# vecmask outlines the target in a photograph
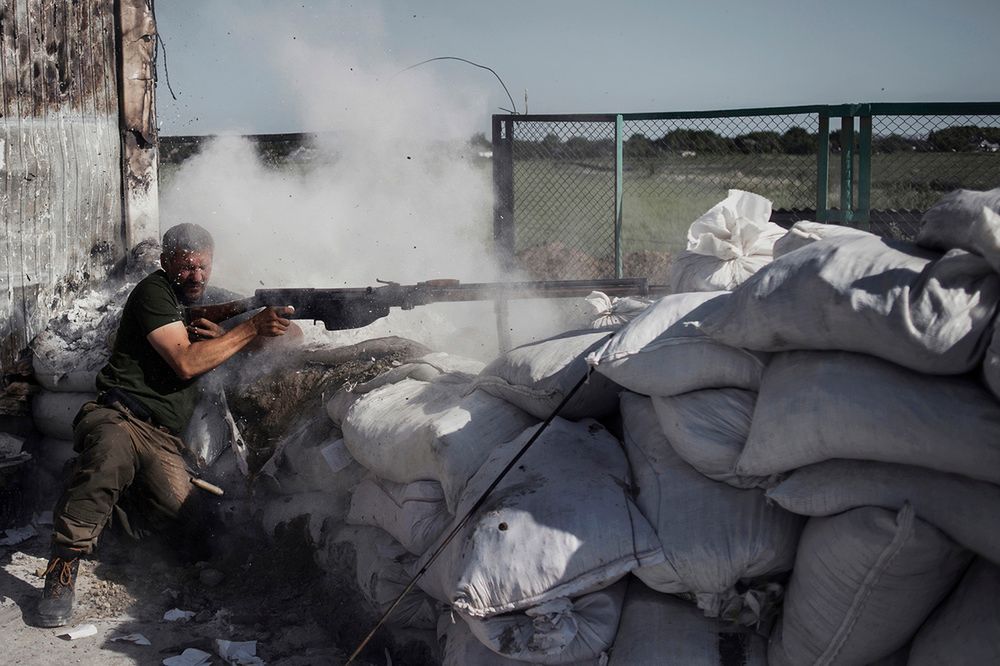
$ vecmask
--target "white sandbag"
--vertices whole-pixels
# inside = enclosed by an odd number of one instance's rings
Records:
[[[496,446],[516,436],[536,420],[505,401],[478,390],[469,393],[469,383],[451,381],[447,374],[433,381],[427,382],[407,378],[371,391],[351,406],[343,423],[344,439],[348,449],[359,463],[380,478],[402,483],[423,480],[438,480],[444,489],[451,512],[465,484]]]
[[[797,469],[775,487],[767,491],[767,497],[793,513],[811,516],[826,516],[867,505],[899,510],[907,503],[911,504],[919,517],[938,528],[961,545],[1000,565],[1000,489],[999,485],[970,479],[966,477],[913,466],[865,461],[832,460]]]
[[[722,664],[738,664],[742,666],[766,666],[766,642],[764,638],[745,628],[717,619],[706,618],[695,605],[673,596],[656,592],[633,580],[627,593],[617,637],[610,655],[609,666],[718,666]]]
[[[81,406],[87,402],[95,400],[97,394],[82,392],[69,392],[41,391],[33,397],[31,405],[32,417],[36,429],[45,436],[63,440],[73,440],[73,422]]]
[[[756,354],[721,344],[709,338],[699,330],[698,323],[711,313],[720,309],[731,295],[725,291],[668,295],[656,302],[618,332],[604,346],[587,356],[587,362],[600,373],[628,390],[645,395],[669,396],[701,389],[732,387],[756,390],[767,358],[767,354]]]
[[[628,463],[618,441],[594,420],[572,422],[556,417],[431,566],[419,583],[430,595],[473,617],[483,617],[535,607],[561,597],[574,598],[606,587],[637,567],[658,564],[664,558],[652,528],[629,498]],[[534,426],[513,440],[497,447],[469,482],[455,515],[463,517],[536,431]]]
[[[594,662],[611,647],[616,635],[628,582],[624,579],[606,588],[574,599],[555,599],[522,612],[504,614],[488,618],[478,618],[462,615],[474,636],[492,651],[500,655],[523,662],[555,664]]]
[[[671,261],[667,282],[673,292],[726,291],[734,289],[771,260],[773,243],[785,234],[784,228],[769,222],[773,202],[759,195],[739,190],[729,190],[727,198],[717,204],[691,224],[687,233],[688,244],[685,251]]]
[[[414,559],[404,548],[389,535],[378,528],[361,526],[343,526],[333,536],[334,543],[349,543],[355,550],[356,580],[364,596],[380,614],[388,610],[410,582],[411,576],[408,570]],[[429,597],[418,589],[411,589],[386,621],[391,626],[430,629],[436,628],[439,611],[438,605]]]
[[[443,651],[442,666],[516,666],[525,662],[505,657],[490,650],[473,635],[467,623],[457,613],[445,613],[439,619],[437,632],[440,641],[444,644]],[[591,659],[586,661],[574,662],[569,666],[602,666],[602,659]]]
[[[921,372],[936,374],[960,374],[979,366],[989,340],[988,335],[1000,295],[1000,278],[982,258],[957,249],[942,256],[906,243],[888,241],[869,234],[850,234],[816,241],[769,264],[736,290],[723,306],[705,317],[700,328],[718,342],[748,349],[772,352],[801,349],[854,351],[874,355]]]
[[[51,359],[35,356],[32,361],[32,368],[33,376],[44,389],[51,391],[97,393],[96,380],[100,368],[67,369],[55,363]]]
[[[670,593],[691,593],[708,616],[716,616],[733,596],[731,592],[738,581],[790,570],[794,560],[796,546],[803,519],[766,501],[763,491],[756,489],[740,489],[706,478],[679,457],[663,434],[649,398],[627,393],[622,396],[621,409],[626,450],[638,491],[636,502],[659,536],[665,557],[665,562],[637,569],[634,574],[654,590]]]
[[[609,297],[602,292],[595,291],[584,298],[594,310],[594,320],[591,327],[594,329],[617,328],[629,322],[650,305],[651,301],[643,298],[633,297]]]
[[[833,458],[858,459],[914,465],[1000,484],[1000,404],[976,381],[966,377],[947,377],[923,375],[873,357],[845,352],[791,352],[775,356],[764,376],[748,440],[736,467],[737,474],[760,476],[776,474]]]
[[[734,470],[748,436],[757,395],[753,392],[740,389],[708,389],[667,397],[652,396],[652,401],[663,432],[677,455],[705,476],[741,488],[751,488],[763,485],[767,477],[739,476]]]
[[[474,386],[509,402],[540,419],[547,417],[588,371],[586,356],[593,352],[610,338],[610,332],[586,330],[569,332],[544,340],[523,345],[508,352],[490,363],[476,379]],[[573,420],[587,417],[600,418],[616,411],[620,388],[606,377],[599,375],[592,375],[560,413],[561,417]]]
[[[873,234],[848,226],[809,221],[799,221],[794,224],[785,235],[774,243],[773,250],[773,258],[776,259],[810,243],[827,238],[847,236],[873,236]]]
[[[983,365],[983,377],[986,385],[997,399],[1000,400],[1000,326],[995,326],[992,341],[985,355]]]
[[[426,480],[402,484],[392,482],[369,475],[358,484],[352,492],[350,507],[346,520],[348,524],[379,527],[391,535],[409,552],[416,555],[422,555],[452,522],[453,516],[448,512],[442,487],[439,482]]]
[[[911,645],[909,666],[938,666],[945,663],[951,666],[978,666],[986,664],[1000,664],[1000,567],[977,559],[971,566],[959,584],[942,605],[938,607],[917,633]]]
[[[435,352],[391,369],[366,382],[354,385],[349,385],[337,391],[325,406],[328,415],[335,425],[341,426],[351,405],[363,395],[387,384],[394,384],[406,378],[429,382],[446,373],[460,377],[464,376],[469,381],[482,370],[485,364],[480,361],[441,352]]]
[[[786,592],[783,615],[769,646],[768,660],[771,666],[810,664],[866,664],[887,656],[903,646],[955,583],[971,556],[937,529],[917,519],[909,505],[897,513],[869,506],[826,518],[812,518],[804,530],[793,572]]]
[[[921,219],[921,225],[916,242],[924,247],[945,251],[955,248],[963,249],[983,257],[1000,274],[1000,187],[987,191],[958,189],[946,195],[925,212]]]
[[[339,429],[332,427],[328,419],[321,415],[305,419],[295,424],[290,430],[274,447],[272,455],[261,467],[258,476],[262,478],[266,476],[273,480],[275,491],[281,494],[294,494],[321,491],[337,497],[338,502],[348,503],[351,490],[364,478],[365,470],[345,451],[337,455],[331,455],[330,448],[344,448]]]

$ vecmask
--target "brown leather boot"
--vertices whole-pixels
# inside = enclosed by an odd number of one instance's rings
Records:
[[[72,615],[75,598],[75,586],[80,562],[79,555],[68,557],[54,555],[50,560],[45,572],[45,585],[37,610],[37,624],[41,627],[60,627],[68,624]]]

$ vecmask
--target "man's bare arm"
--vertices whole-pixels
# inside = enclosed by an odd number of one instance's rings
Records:
[[[217,367],[258,338],[285,336],[291,322],[281,317],[274,308],[266,308],[252,318],[239,324],[229,331],[206,340],[190,342],[189,329],[180,321],[165,325],[149,333],[147,339],[181,379],[191,379]],[[287,309],[280,309],[282,314],[288,314]]]

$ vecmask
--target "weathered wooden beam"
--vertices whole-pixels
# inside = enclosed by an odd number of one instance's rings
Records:
[[[127,248],[132,248],[141,241],[159,238],[158,199],[158,137],[155,102],[155,74],[156,28],[153,13],[153,0],[118,0],[118,16],[121,39],[119,53],[119,104],[121,119],[123,169],[122,173],[124,236]]]

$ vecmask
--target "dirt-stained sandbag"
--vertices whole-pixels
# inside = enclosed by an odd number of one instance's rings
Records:
[[[96,399],[96,393],[80,392],[46,391],[43,390],[34,396],[31,404],[32,418],[35,426],[39,432],[48,437],[63,440],[73,440],[73,422],[79,410],[85,403]]]
[[[743,627],[718,619],[707,618],[695,605],[671,595],[653,591],[634,579],[629,585],[617,637],[610,655],[609,666],[717,666],[721,664],[738,664],[742,666],[766,666],[766,642],[764,638]]]
[[[468,624],[458,614],[449,612],[440,617],[437,630],[439,641],[443,643],[443,651],[442,666],[517,666],[526,662],[509,658],[493,652],[474,636]],[[600,658],[570,663],[565,666],[601,666],[603,662]]]
[[[936,666],[944,664],[951,666],[976,666],[1000,663],[1000,566],[977,559],[969,568],[962,580],[952,593],[934,612],[921,628],[915,637],[909,655],[909,665],[914,666]]]
[[[714,339],[730,346],[769,352],[796,350],[844,350],[874,355],[926,374],[962,374],[977,367],[982,361],[1000,295],[1000,277],[982,257],[957,249],[942,255],[907,243],[890,241],[868,234],[849,234],[815,241],[770,263],[732,293],[732,297],[701,321],[700,329]]]
[[[594,420],[571,422],[557,417],[499,484],[486,501],[435,560],[419,583],[429,594],[470,616],[484,617],[531,608],[559,598],[573,598],[607,587],[635,568],[663,562],[663,554],[652,528],[630,499],[628,462],[617,440]],[[454,515],[464,516],[540,426],[533,426],[512,440],[496,447],[467,486]],[[417,563],[422,566],[429,554]]]
[[[657,301],[619,331],[604,345],[587,356],[587,362],[598,372],[630,391],[651,396],[670,396],[702,389],[734,387],[756,391],[768,356],[728,346],[711,339],[699,330],[698,324],[702,319],[719,310],[732,295],[728,292],[701,292],[669,295]]]
[[[550,414],[588,371],[586,356],[593,352],[610,338],[610,331],[583,330],[567,332],[554,337],[520,346],[506,353],[488,365],[476,379],[475,386],[515,405],[539,419],[544,419]],[[560,412],[561,417],[574,420],[587,417],[602,418],[617,410],[619,386],[603,375],[592,375]]]
[[[783,615],[769,643],[768,663],[773,666],[797,666],[801,664],[866,664],[888,656],[907,643],[928,615],[954,585],[971,558],[969,554],[935,528],[915,517],[912,507],[907,506],[898,513],[875,507],[858,508],[832,517],[811,519],[804,530],[792,575],[786,591]]]
[[[907,503],[911,504],[920,518],[935,526],[961,545],[994,562],[1000,564],[1000,504],[1000,486],[966,477],[908,465],[850,460],[831,460],[797,469],[776,486],[767,491],[767,497],[793,513],[811,516],[827,516],[863,506],[877,506],[898,511]]]
[[[522,612],[509,613],[488,618],[461,616],[477,639],[495,653],[522,662],[545,664],[585,663],[597,661],[609,650],[616,637],[628,580],[622,580],[606,588],[574,599],[556,599]]]
[[[622,416],[626,450],[638,491],[636,502],[659,536],[665,556],[665,562],[636,569],[635,574],[650,587],[661,592],[692,595],[708,616],[718,616],[733,597],[733,590],[739,581],[787,571],[791,568],[804,519],[768,502],[760,489],[739,489],[705,477],[681,459],[663,434],[649,398],[627,393],[622,396]]]
[[[1000,404],[973,378],[924,375],[871,356],[846,352],[790,352],[776,355],[764,375],[748,440],[736,467],[737,474],[755,476],[773,475],[836,457],[915,465],[1000,484]]]

